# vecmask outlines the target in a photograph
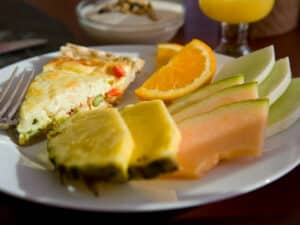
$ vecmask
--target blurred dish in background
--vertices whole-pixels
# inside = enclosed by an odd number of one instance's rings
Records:
[[[100,9],[98,9],[96,13],[92,11],[92,15],[96,16],[116,12],[124,14],[130,14],[143,16],[147,16],[150,20],[156,21],[159,19],[158,18],[154,9],[150,1],[146,0],[117,0],[119,1],[105,4],[100,4]]]
[[[185,11],[183,5],[179,3],[154,0],[153,1],[137,0],[102,1],[82,0],[77,7],[77,13],[79,22],[84,31],[96,41],[103,44],[112,43],[147,43],[152,44],[160,42],[166,42],[173,38],[184,22],[184,17]]]

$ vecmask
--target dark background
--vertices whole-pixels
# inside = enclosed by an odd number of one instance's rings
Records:
[[[50,223],[55,224],[63,222],[87,224],[91,223],[100,224],[113,224],[117,222],[127,224],[206,224],[210,225],[225,224],[236,225],[241,224],[254,225],[258,224],[271,225],[296,225],[300,224],[300,204],[299,199],[300,181],[300,168],[296,169],[281,179],[261,189],[240,197],[235,198],[204,206],[174,211],[157,213],[123,214],[108,214],[76,211],[45,206],[17,199],[4,194],[0,194],[0,224],[15,224]],[[1,0],[0,29],[0,41],[19,39],[30,37],[39,37],[46,38],[50,41],[45,46],[0,56],[0,67],[19,60],[51,51],[56,51],[58,47],[66,42],[71,42],[88,45],[96,44],[79,29],[73,8],[78,1],[74,0]],[[188,11],[185,24],[173,41],[184,44],[194,38],[200,38],[214,47],[217,43],[219,29],[217,23],[210,20],[201,14],[198,8],[196,0],[186,0],[185,4]],[[271,44],[275,45],[277,57],[291,56],[293,75],[297,77],[300,72],[300,49],[299,45],[300,35],[299,29],[294,30],[279,36],[253,40],[249,44],[255,49]]]

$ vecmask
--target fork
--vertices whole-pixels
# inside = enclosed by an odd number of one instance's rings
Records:
[[[18,69],[19,68],[15,67],[12,73],[2,89],[0,96],[0,128],[6,129],[17,124],[18,120],[16,113],[20,106],[22,102],[28,88],[34,76],[34,70],[32,69],[29,70],[25,69],[18,73]]]

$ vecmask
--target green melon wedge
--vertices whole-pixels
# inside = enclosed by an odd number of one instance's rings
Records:
[[[245,82],[249,82],[256,81],[260,83],[268,76],[274,66],[275,60],[274,46],[270,46],[265,48],[255,51],[247,55],[239,57],[240,58],[233,59],[225,63],[220,70],[216,75],[214,79],[215,81],[224,79],[229,77],[235,74],[243,74],[245,77]]]
[[[168,106],[168,110],[173,114],[179,111],[185,107],[191,104],[193,104],[217,92],[229,87],[236,85],[242,84],[244,83],[244,79],[243,75],[236,75],[238,76],[233,76],[229,78],[213,83],[203,87],[192,93],[180,98],[176,100],[170,105]]]
[[[215,167],[221,160],[230,160],[242,157],[256,157],[261,155],[264,142],[265,130],[267,123],[269,104],[267,99],[252,100],[243,101],[236,103],[224,105],[213,110],[185,120],[178,124],[182,136],[182,140],[178,156],[180,166],[180,170],[168,176],[173,177],[195,178],[203,175],[209,170]]]
[[[173,115],[173,117],[177,123],[183,120],[191,117],[196,116],[202,113],[207,112],[213,109],[226,104],[237,102],[245,100],[258,99],[258,85],[256,82],[246,83],[247,84],[238,85],[224,89],[194,104],[189,105]]]
[[[270,106],[271,105],[285,92],[289,85],[291,81],[291,72],[289,58],[287,57],[282,59],[281,59],[276,62],[271,72],[268,76],[259,86],[259,96],[263,98],[268,98],[270,102]]]
[[[147,178],[153,178],[161,174],[177,170],[178,166],[177,161],[177,155],[181,138],[180,132],[175,122],[168,111],[167,108],[161,100],[155,100],[153,101],[141,102],[134,105],[129,105],[121,109],[121,114],[130,130],[135,143],[135,147],[132,153],[129,165],[129,174],[131,179]]]
[[[269,137],[289,128],[292,125],[300,118],[300,78],[293,78],[288,88],[284,94],[270,107],[270,112],[268,124],[267,135]]]

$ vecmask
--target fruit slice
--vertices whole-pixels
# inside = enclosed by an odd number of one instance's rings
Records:
[[[162,67],[158,70],[139,88],[135,92],[137,96],[143,99],[155,99],[172,100],[192,92],[193,91],[207,83],[211,80],[215,72],[216,66],[216,58],[211,48],[204,43],[198,40],[194,40],[188,44],[177,54],[170,60],[168,64]]]
[[[189,178],[193,178],[201,176],[206,172],[216,166],[222,160],[229,160],[244,156],[252,156],[256,157],[261,155],[263,146],[265,129],[267,122],[269,105],[268,100],[258,100],[251,100],[225,105],[214,110],[186,120],[178,124],[182,135],[182,140],[178,156],[180,166],[180,170],[170,175],[174,177]]]
[[[296,122],[300,117],[300,97],[299,99],[300,93],[300,78],[293,78],[288,88],[284,94],[270,107],[270,112],[268,124],[267,135],[269,137],[274,135],[288,128]]]
[[[177,170],[177,155],[181,137],[179,130],[164,104],[161,100],[153,100],[155,101],[143,102],[133,105],[127,106],[121,109],[121,113],[129,128],[134,139],[135,145],[130,161],[129,170],[130,178],[153,178],[163,173]]]
[[[268,76],[259,86],[259,96],[269,98],[270,104],[271,105],[285,92],[289,85],[291,81],[291,74],[289,58],[286,57],[276,62],[271,72]]]
[[[62,175],[66,175],[72,178],[82,178],[89,181],[126,181],[128,173],[128,166],[134,144],[131,134],[129,130],[117,109],[109,108],[110,109],[96,110],[76,113],[61,124],[48,135],[48,146],[49,158],[53,163],[57,171]]]
[[[231,76],[234,74],[238,74],[242,73],[245,77],[245,82],[258,81],[256,82],[260,83],[268,76],[274,66],[275,60],[274,46],[270,46],[265,48],[258,50],[249,54],[230,61],[225,63],[217,74],[214,80],[220,80]]]
[[[258,86],[256,82],[251,82],[253,83],[248,83],[227,88],[212,95],[208,97],[197,103],[189,105],[189,106],[174,114],[173,117],[177,123],[183,120],[191,117],[196,116],[204,112],[207,112],[216,108],[223,105],[240,101],[246,100],[257,99],[258,97]]]
[[[179,52],[184,46],[178,44],[172,43],[160,43],[162,44],[158,44],[157,49],[157,68],[159,68],[167,64],[171,58]]]
[[[217,92],[229,87],[236,85],[243,84],[244,82],[244,77],[241,75],[237,75],[239,76],[234,76],[208,85],[198,89],[198,90],[188,95],[187,95],[175,100],[168,108],[171,113],[174,114],[184,108],[191,104],[193,104]]]

